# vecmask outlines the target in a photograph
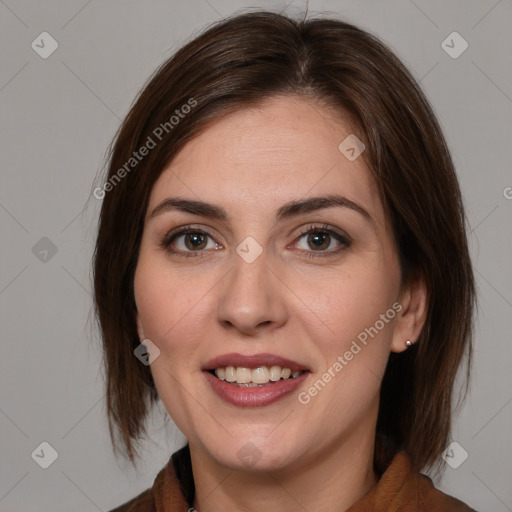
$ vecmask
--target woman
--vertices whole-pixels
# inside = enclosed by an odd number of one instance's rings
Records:
[[[111,150],[107,181],[93,193],[103,199],[95,256],[95,302],[104,345],[109,426],[115,450],[119,441],[132,464],[148,410],[159,399],[188,441],[158,474],[153,486],[115,511],[307,510],[312,511],[470,511],[469,506],[436,490],[422,468],[437,469],[450,437],[453,380],[465,355],[470,360],[475,293],[461,195],[447,145],[429,104],[408,71],[382,43],[361,29],[334,19],[296,21],[279,14],[260,12],[236,16],[218,23],[182,48],[153,75],[124,120]]]

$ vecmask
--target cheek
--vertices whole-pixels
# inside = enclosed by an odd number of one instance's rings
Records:
[[[187,285],[186,280],[175,275],[170,275],[169,270],[154,257],[148,257],[142,250],[134,278],[134,290],[137,309],[145,334],[160,350],[159,357],[151,364],[150,369],[162,403],[173,420],[183,432],[188,432],[191,415],[187,412],[190,405],[188,396],[184,389],[190,389],[192,369],[197,372],[197,368],[192,368],[193,356],[198,351],[196,330],[201,330],[200,322],[195,322],[200,300],[205,292],[196,287]]]
[[[164,349],[179,337],[180,331],[184,329],[185,323],[189,329],[193,324],[186,319],[196,311],[204,292],[199,282],[192,285],[186,277],[175,273],[171,274],[167,264],[154,257],[150,257],[145,251],[141,251],[134,279],[134,289],[136,305],[146,336],[157,344],[162,344]]]
[[[317,326],[311,329],[309,337],[314,340],[322,362],[310,384],[302,396],[303,400],[311,400],[319,410],[323,410],[325,414],[325,422],[340,426],[357,421],[376,403],[389,356],[396,313],[393,308],[394,300],[394,287],[390,287],[382,274],[374,275],[353,273],[351,278],[339,277],[337,281],[331,280],[331,284],[324,294],[315,293],[316,309],[324,311],[322,318],[329,327]]]
[[[327,349],[330,357],[349,346],[359,335],[362,342],[365,338],[365,332],[368,339],[374,339],[368,334],[369,330],[375,338],[384,339],[391,334],[395,314],[393,309],[386,317],[386,312],[391,309],[397,293],[397,284],[393,270],[384,271],[376,261],[374,265],[362,264],[347,266],[346,269],[333,271],[305,279],[302,275],[293,286],[303,303],[303,319],[311,318],[305,323],[311,331],[311,337]],[[375,337],[375,327],[379,335]],[[380,319],[384,314],[384,322]]]

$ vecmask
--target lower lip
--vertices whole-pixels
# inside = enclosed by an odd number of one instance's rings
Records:
[[[259,407],[269,405],[285,397],[297,389],[304,381],[310,372],[305,372],[298,377],[279,381],[259,387],[241,387],[226,382],[219,379],[207,371],[203,371],[206,379],[216,394],[225,401],[233,405],[241,407]]]

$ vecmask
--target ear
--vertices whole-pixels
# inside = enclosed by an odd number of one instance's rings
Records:
[[[426,319],[428,308],[428,297],[427,288],[423,276],[418,276],[410,279],[408,283],[403,287],[398,301],[402,307],[397,315],[391,348],[391,352],[401,352],[407,349],[406,341],[408,340],[412,343],[415,343],[424,325]]]

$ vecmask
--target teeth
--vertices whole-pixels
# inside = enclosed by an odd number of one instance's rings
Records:
[[[282,372],[282,368],[278,366],[272,366],[269,370],[269,374],[270,380],[275,382],[276,381],[280,380]]]
[[[245,384],[251,382],[252,378],[252,370],[248,368],[241,367],[237,367],[236,370],[236,382],[239,384]]]
[[[228,366],[224,368],[219,368],[215,369],[215,375],[220,379],[230,383],[234,383],[246,387],[253,387],[259,385],[264,385],[270,382],[276,382],[282,379],[284,380],[299,377],[304,371],[298,371],[292,372],[291,369],[275,365],[270,367],[263,366],[252,369],[243,367]]]
[[[264,366],[265,367],[261,367],[253,369],[251,378],[252,382],[256,383],[257,384],[266,384],[269,380],[269,370],[268,368]]]
[[[236,374],[235,369],[233,366],[229,366],[225,368],[225,380],[228,382],[235,382],[236,380]],[[220,378],[218,375],[217,376]]]

